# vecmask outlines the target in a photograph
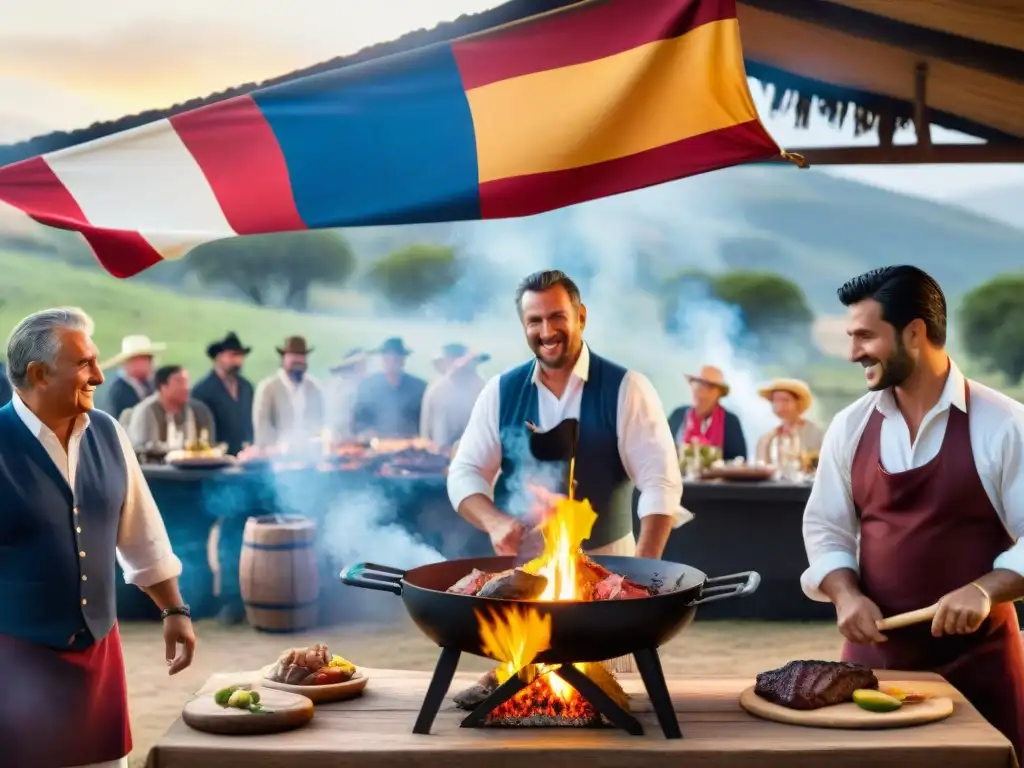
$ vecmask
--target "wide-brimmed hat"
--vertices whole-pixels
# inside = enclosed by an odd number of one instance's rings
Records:
[[[412,354],[411,350],[405,347],[403,340],[397,337],[393,337],[385,340],[375,352],[379,354],[393,354],[403,356],[408,356]]]
[[[217,357],[220,353],[229,351],[237,352],[247,356],[251,351],[251,347],[244,347],[239,338],[235,332],[230,332],[221,340],[210,344],[207,348],[207,356],[212,359]]]
[[[730,387],[725,380],[724,375],[720,369],[713,366],[705,365],[700,370],[698,374],[685,374],[685,378],[691,382],[697,382],[720,389],[723,397],[728,395],[730,391]]]
[[[487,361],[491,359],[491,355],[487,353],[474,352],[465,345],[458,343],[451,343],[443,346],[440,354],[434,358],[434,365],[440,371],[444,362],[449,361],[452,367],[463,367],[467,365],[475,363],[479,364]]]
[[[150,357],[166,350],[166,344],[161,342],[152,342],[148,336],[142,335],[131,335],[123,338],[121,352],[117,355],[100,364],[100,369],[106,369],[120,364],[135,357]]]
[[[307,355],[313,352],[315,348],[308,346],[305,338],[301,336],[292,336],[285,339],[284,347],[276,348],[277,354],[282,355],[288,353],[302,355]]]
[[[346,370],[360,363],[365,362],[368,358],[366,351],[361,348],[354,348],[346,353],[339,363],[330,368],[331,373],[338,373]]]
[[[802,413],[808,410],[813,402],[813,397],[808,384],[801,380],[793,378],[777,378],[758,389],[760,396],[770,401],[774,392],[781,391],[789,393],[797,399],[800,412]]]

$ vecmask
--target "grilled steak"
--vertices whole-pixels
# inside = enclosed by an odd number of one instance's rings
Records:
[[[871,669],[853,663],[811,660],[807,661],[793,661],[780,668],[760,673],[756,677],[755,693],[763,699],[788,708],[798,710],[811,710],[850,701],[856,689],[878,689],[879,682]]]
[[[496,575],[484,584],[476,594],[480,597],[517,600],[530,600],[538,598],[543,592],[547,584],[547,579],[542,576],[536,576],[521,570],[517,569],[509,573]]]
[[[650,591],[644,587],[628,580],[620,575],[612,574],[594,586],[593,593],[595,600],[615,600],[651,597]]]

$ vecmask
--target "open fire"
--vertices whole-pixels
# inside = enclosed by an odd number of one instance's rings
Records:
[[[514,606],[499,611],[477,612],[482,647],[489,656],[502,662],[494,672],[496,687],[518,674],[526,686],[488,714],[485,722],[490,725],[521,726],[592,726],[602,724],[603,719],[586,698],[556,672],[558,667],[532,663],[535,658],[550,647],[551,618],[528,606]],[[537,578],[534,589],[540,592],[529,599],[540,601],[584,601],[622,598],[651,595],[649,591],[607,571],[583,556],[581,545],[590,535],[596,516],[589,502],[557,498],[541,526],[544,543],[543,553],[517,570]],[[602,664],[579,663],[572,665],[596,685],[622,709],[628,710],[628,697],[614,677]]]

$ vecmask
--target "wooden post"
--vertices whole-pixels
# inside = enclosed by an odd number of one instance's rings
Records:
[[[881,110],[878,115],[878,131],[879,143],[881,147],[889,148],[893,146],[894,136],[896,128],[896,122],[891,105],[887,104]]]
[[[927,88],[928,66],[927,62],[920,62],[916,65],[915,74],[915,92],[914,117],[917,145],[921,147],[931,147],[930,130],[927,102]]]

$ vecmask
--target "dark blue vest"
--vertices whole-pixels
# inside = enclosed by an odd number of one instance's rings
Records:
[[[620,458],[617,430],[619,391],[627,370],[590,352],[589,377],[583,388],[580,415],[580,433],[575,465],[576,499],[588,499],[598,516],[590,537],[584,544],[584,549],[594,549],[612,543],[632,532],[631,494],[632,485]],[[499,386],[499,431],[502,449],[501,473],[495,487],[495,503],[498,508],[520,517],[528,511],[531,499],[528,486],[534,484],[562,494],[567,493],[568,466],[561,462],[539,462],[532,457],[529,448],[529,433],[525,422],[539,423],[537,386],[533,383],[534,360],[501,374]]]
[[[106,636],[115,622],[115,562],[118,527],[127,489],[126,463],[113,419],[100,411],[91,411],[89,425],[82,437],[73,493],[47,452],[15,412],[12,403],[0,408],[0,633],[63,650],[83,649]]]

